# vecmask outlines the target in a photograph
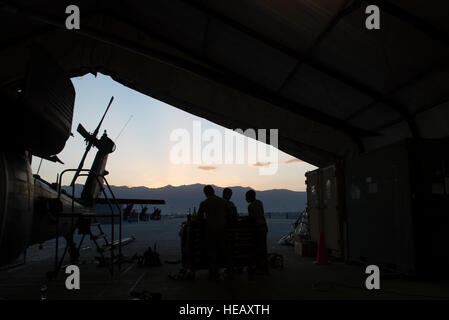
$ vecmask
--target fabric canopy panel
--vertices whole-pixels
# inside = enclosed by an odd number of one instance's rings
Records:
[[[101,72],[134,89],[194,114],[230,128],[278,128],[280,149],[320,167],[408,137],[441,138],[449,136],[448,116],[449,84],[448,79],[449,37],[445,37],[448,27],[449,3],[440,0],[422,10],[418,1],[371,1],[381,8],[381,30],[367,30],[365,24],[367,3],[350,1],[261,1],[247,0],[222,2],[200,1],[77,1],[81,14],[81,29],[77,32],[64,29],[66,1],[30,1],[16,1],[13,7],[0,11],[1,36],[0,82],[1,90],[12,92],[22,85],[30,55],[30,43],[38,43],[54,56],[65,70],[74,76],[92,72]]]

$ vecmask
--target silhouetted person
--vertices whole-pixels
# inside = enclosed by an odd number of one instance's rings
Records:
[[[218,263],[219,257],[225,252],[225,232],[224,234],[226,223],[226,205],[224,200],[216,196],[213,188],[209,185],[204,187],[204,194],[206,195],[206,199],[200,205],[198,211],[198,219],[205,219],[206,223],[206,231],[207,251],[210,276],[215,279],[219,277],[219,268]]]
[[[255,230],[255,248],[256,268],[256,272],[266,273],[268,271],[267,256],[267,232],[268,230],[264,214],[263,204],[260,200],[256,200],[256,194],[254,190],[249,190],[246,194],[246,200],[249,204],[248,207],[248,212],[249,220],[254,224]]]
[[[237,222],[238,216],[237,209],[233,202],[230,200],[232,196],[232,190],[229,188],[225,188],[223,191],[223,198],[225,202],[226,208],[226,218],[228,227],[232,226],[233,224]],[[233,241],[234,241],[232,232],[228,232],[225,236],[226,236],[225,241],[225,256],[227,268],[225,272],[227,273],[229,277],[232,277],[234,273],[234,265],[232,253],[233,245]]]
[[[225,200],[226,208],[226,213],[227,221],[228,223],[232,223],[236,221],[238,217],[237,209],[233,202],[231,201],[230,200],[232,196],[232,191],[230,188],[226,188],[224,189],[223,190],[223,194],[222,198]]]

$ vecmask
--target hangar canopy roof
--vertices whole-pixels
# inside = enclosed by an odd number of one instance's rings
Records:
[[[218,1],[183,0],[123,1],[118,0],[80,1],[20,0],[0,5],[0,44],[1,90],[13,90],[19,88],[25,75],[32,44],[37,44],[49,51],[72,76],[101,72],[132,88],[229,128],[278,128],[280,149],[319,167],[405,138],[441,138],[449,136],[449,2],[445,0],[426,2],[415,0],[374,0],[369,2],[349,0],[240,0]],[[65,8],[72,3],[78,5],[81,11],[81,29],[77,31],[64,30]],[[380,7],[381,30],[368,30],[365,26],[366,8],[370,3]]]

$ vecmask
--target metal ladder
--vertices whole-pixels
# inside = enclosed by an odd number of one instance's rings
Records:
[[[114,264],[118,263],[119,270],[121,269],[122,245],[134,241],[133,237],[123,240],[122,235],[122,211],[105,177],[101,176],[112,197],[112,199],[119,212],[118,214],[114,214],[113,206],[103,186],[102,192],[112,214],[107,215],[89,214],[78,213],[74,212],[75,192],[75,187],[72,188],[72,210],[68,213],[61,212],[54,215],[56,218],[56,236],[55,255],[54,270],[46,276],[50,278],[56,277],[62,266],[63,261],[71,244],[67,243],[63,254],[60,260],[58,259],[59,245],[59,218],[68,217],[72,217],[72,235],[78,228],[82,236],[81,241],[75,250],[78,257],[80,254],[81,247],[86,235],[89,235],[91,240],[94,241],[97,251],[101,255],[98,259],[101,265],[108,266],[112,279],[114,274]],[[111,218],[111,240],[109,241],[99,222],[95,221],[97,217],[107,217]],[[64,173],[78,170],[74,169],[66,169],[59,174],[58,189],[58,199],[60,199],[62,187],[62,177]],[[114,240],[114,218],[119,218],[119,239]],[[81,174],[76,177],[86,176],[92,171],[89,169],[79,170],[87,173]],[[91,226],[97,227],[100,232],[97,234],[92,233]],[[110,251],[110,256],[109,261],[105,256],[105,251]],[[104,238],[105,244],[101,246],[97,241]],[[113,251],[118,247],[118,255]],[[101,186],[99,179],[99,175],[96,175],[97,180]],[[74,219],[78,219],[75,224]],[[93,223],[90,219],[94,219]]]
[[[99,260],[100,266],[108,266],[107,260],[104,254],[106,250],[103,248],[111,246],[107,238],[106,234],[103,230],[100,223],[96,222],[88,222],[87,226],[82,227],[78,227],[82,236],[78,248],[78,253],[87,234],[90,238],[90,240],[94,242],[97,251],[100,255],[100,257],[95,257]],[[92,229],[92,227],[96,227],[99,232],[95,234]],[[104,243],[103,245],[100,245],[98,241],[103,239]],[[112,260],[111,263],[115,263]]]

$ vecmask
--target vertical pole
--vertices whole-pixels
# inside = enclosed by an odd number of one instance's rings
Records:
[[[38,175],[40,171],[41,166],[43,159],[44,158],[41,158],[38,168],[36,175],[37,174]]]
[[[119,273],[121,268],[122,252],[122,212],[120,206],[117,205],[117,207],[119,211]]]
[[[113,200],[114,200],[116,206],[119,211],[118,218],[119,216],[119,237],[118,241],[119,255],[118,261],[119,271],[121,270],[122,247],[122,211],[120,206],[117,201],[113,192],[106,178],[103,177],[103,180],[109,191]],[[108,203],[111,209],[113,217],[114,215],[115,217],[112,206],[109,200],[108,199]],[[106,198],[107,198],[105,191],[104,193]]]
[[[317,189],[319,216],[319,232],[324,234],[324,200],[323,202],[324,194],[323,196],[324,188],[324,184],[322,180],[323,178],[322,170],[318,168],[317,177]]]
[[[59,233],[59,217],[57,212],[56,215],[56,228],[55,249],[55,264],[54,268],[55,276],[59,270],[57,270],[58,266],[58,255],[59,245],[58,241]],[[58,189],[58,200],[60,200],[61,192],[62,176],[64,174],[64,170],[61,174],[61,175],[57,175]]]
[[[114,268],[114,231],[115,233],[114,226],[114,211],[111,205],[111,234],[112,232],[111,241],[111,278],[113,278]],[[105,194],[106,198],[107,197],[106,195],[106,191]]]
[[[75,219],[73,215],[74,213],[74,209],[75,193],[75,182],[72,187],[72,196],[71,211],[72,215],[71,220],[71,229],[73,229],[74,223],[74,219]]]
[[[55,271],[55,277],[59,271],[58,268],[58,259],[59,241],[58,242],[59,234],[59,218],[60,217],[56,216],[56,236],[55,253],[55,268],[54,273]]]
[[[110,215],[111,219],[111,241],[110,245],[111,255],[111,263],[110,267],[111,279],[113,278],[114,268],[114,230],[114,211],[110,201],[107,195],[106,190],[102,185],[102,184],[99,179],[100,175],[96,174],[96,179],[98,183],[101,187],[102,189],[101,190],[107,203],[111,213]],[[104,176],[101,176],[101,177],[108,187],[108,191],[110,188]]]

